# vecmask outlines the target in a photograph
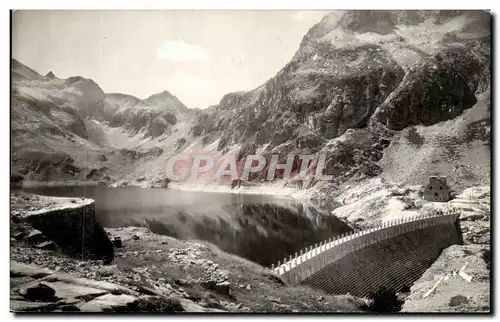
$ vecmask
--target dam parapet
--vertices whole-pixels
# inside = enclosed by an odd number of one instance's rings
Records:
[[[458,215],[456,212],[449,212],[444,214],[430,214],[405,218],[401,218],[384,223],[379,226],[365,230],[355,232],[335,238],[331,238],[320,243],[306,248],[284,260],[283,263],[279,262],[277,266],[271,268],[286,282],[293,285],[298,284],[326,267],[352,253],[364,248],[416,230],[425,230],[426,228],[445,224],[447,224],[452,231]],[[448,237],[444,234],[443,238]]]

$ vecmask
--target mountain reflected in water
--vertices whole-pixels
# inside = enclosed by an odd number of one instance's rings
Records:
[[[286,197],[276,196],[222,193],[194,192],[169,189],[147,189],[134,187],[110,188],[103,186],[76,186],[68,187],[25,188],[25,191],[37,194],[70,197],[87,197],[96,200],[96,216],[105,227],[112,228],[131,226],[147,227],[155,233],[166,235],[181,239],[197,239],[207,241],[216,245],[223,250],[243,257],[263,265],[268,266],[308,246],[351,230],[349,226],[331,214],[331,209],[317,208]]]

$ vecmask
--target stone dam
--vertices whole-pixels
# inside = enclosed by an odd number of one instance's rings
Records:
[[[461,236],[455,225],[458,215],[453,213],[449,214],[424,215],[395,220],[367,230],[355,232],[335,239],[331,239],[305,249],[272,268],[285,282],[291,285],[304,285],[323,290],[330,294],[350,294],[356,296],[365,297],[372,292],[383,286],[398,291],[413,284],[430,266],[437,258],[443,249],[451,245],[462,243]]]

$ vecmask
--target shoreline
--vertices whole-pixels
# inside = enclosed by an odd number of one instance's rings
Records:
[[[111,263],[86,258],[68,256],[58,246],[54,249],[44,249],[36,247],[28,238],[19,238],[21,231],[23,236],[34,230],[29,223],[22,221],[11,225],[11,267],[24,269],[23,272],[48,271],[52,282],[44,282],[64,300],[59,302],[42,303],[40,310],[52,311],[60,309],[66,302],[70,302],[80,311],[90,311],[113,310],[113,305],[123,310],[128,308],[127,304],[106,302],[103,309],[95,306],[100,298],[73,298],[67,295],[67,289],[86,292],[89,288],[81,289],[81,285],[108,286],[104,298],[118,301],[124,295],[115,295],[109,292],[110,287],[123,290],[130,294],[126,299],[142,301],[152,306],[159,301],[173,301],[177,303],[177,309],[189,312],[326,312],[331,311],[354,312],[363,312],[362,307],[366,302],[362,299],[347,295],[329,295],[324,292],[304,287],[287,285],[272,271],[255,262],[222,250],[212,243],[196,239],[184,240],[155,233],[144,227],[103,228],[110,239],[119,237],[122,243],[114,248],[114,255]],[[11,307],[17,311],[38,310],[32,306],[40,304],[24,296],[22,291],[38,281],[34,278],[22,276],[25,280],[14,279],[11,275],[11,297]],[[27,212],[41,201],[38,197],[27,200],[22,197],[15,197],[16,212]],[[73,204],[69,198],[61,198],[59,202]],[[156,310],[163,311],[160,305]]]
[[[287,199],[301,203],[306,206],[323,210],[327,208],[331,211],[339,207],[334,196],[321,195],[315,194],[319,191],[313,187],[309,189],[300,190],[295,188],[283,187],[281,181],[274,185],[260,186],[241,186],[233,189],[228,185],[204,184],[184,184],[170,183],[167,188],[150,187],[153,181],[134,181],[130,182],[117,180],[112,183],[104,183],[96,181],[27,181],[17,186],[11,186],[11,192],[16,191],[23,191],[23,189],[38,188],[42,188],[67,187],[76,186],[80,187],[85,186],[92,186],[94,187],[102,185],[108,188],[123,188],[132,187],[146,189],[168,189],[188,192],[219,193],[226,194],[254,196],[268,196],[279,199]],[[119,183],[127,182],[126,185],[121,186]]]
[[[240,187],[234,189],[229,186],[208,184],[208,185],[172,184],[167,188],[178,190],[196,192],[203,192],[226,193],[238,194],[257,195],[265,195],[282,196],[293,197],[295,193],[299,191],[298,189],[282,187],[264,186]]]
[[[21,185],[10,185],[11,190],[27,188],[35,188],[54,187],[58,187],[81,186],[96,186],[101,183],[97,181],[82,181],[77,180],[73,181],[23,181]]]
[[[21,190],[24,188],[39,188],[81,186],[97,186],[102,184],[110,188],[116,188],[133,187],[155,189],[170,189],[195,192],[231,193],[232,194],[264,195],[285,196],[297,199],[297,194],[305,191],[294,188],[289,188],[281,186],[256,186],[232,188],[227,185],[205,184],[171,184],[166,188],[158,188],[150,187],[151,181],[143,182],[127,182],[127,185],[123,186],[114,186],[113,183],[107,184],[96,181],[25,181],[20,185],[11,185],[11,190]]]

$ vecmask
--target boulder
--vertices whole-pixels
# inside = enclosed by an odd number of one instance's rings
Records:
[[[168,178],[158,178],[154,180],[153,180],[151,184],[151,188],[168,188],[170,181]]]
[[[201,281],[201,285],[206,288],[209,289],[214,289],[217,283],[217,281],[213,280],[207,280],[202,282]]]
[[[140,298],[131,305],[134,312],[162,313],[175,312],[181,312],[186,311],[184,305],[181,305],[181,303],[184,299],[179,300],[179,299],[171,297],[153,296],[145,296]],[[187,301],[192,302],[188,300],[184,300]]]
[[[122,294],[137,295],[137,293],[129,289],[119,285],[107,282],[75,277],[76,276],[61,274],[52,274],[54,275],[47,276],[46,279],[55,280],[62,282],[83,286],[91,288],[99,289],[109,293],[118,294]]]
[[[97,272],[99,276],[103,277],[107,277],[112,276],[116,273],[117,270],[115,265],[105,265],[107,266],[100,267]]]
[[[119,237],[115,237],[113,241],[113,243],[114,247],[119,248],[123,247],[122,246],[122,241],[121,237],[117,236]]]
[[[69,305],[64,305],[60,307],[60,310],[63,312],[77,312],[81,310],[76,306],[73,304],[67,304]]]
[[[229,295],[230,293],[230,282],[226,281],[218,283],[217,283],[214,288],[215,291],[221,294],[225,295]]]
[[[36,244],[44,241],[45,239],[45,237],[41,231],[37,230],[34,230],[30,232],[26,238],[27,242],[31,244]]]
[[[102,289],[90,287],[88,286],[65,282],[57,280],[53,281],[50,278],[50,281],[44,281],[43,283],[29,284],[20,287],[20,294],[24,295],[24,297],[32,301],[37,300],[33,297],[29,297],[25,294],[32,292],[34,296],[38,296],[39,293],[35,292],[46,292],[39,296],[38,300],[42,300],[49,301],[49,299],[53,299],[54,297],[61,298],[78,298],[93,297],[105,294],[107,292]],[[49,297],[49,291],[53,295]],[[41,296],[46,295],[45,298]],[[41,288],[38,286],[43,285]]]
[[[468,302],[467,297],[466,297],[462,295],[457,295],[455,296],[454,296],[450,299],[449,306],[458,306],[462,304],[467,304]]]
[[[224,310],[222,310],[217,308],[203,307],[197,304],[190,300],[186,299],[180,299],[180,303],[183,311],[190,312],[228,312]]]
[[[44,76],[51,79],[52,79],[56,78],[55,74],[51,71],[50,71]]]
[[[268,296],[267,299],[269,301],[276,303],[282,303],[280,302],[282,301],[277,298],[272,296]]]
[[[53,288],[43,283],[39,283],[37,284],[21,290],[20,294],[30,301],[35,302],[39,301],[42,302],[52,302],[56,300],[55,296],[56,292]]]
[[[202,295],[202,301],[200,305],[204,307],[209,308],[223,309],[223,307],[216,297],[211,294],[208,292],[204,292]]]
[[[139,293],[147,295],[160,296],[161,296],[161,292],[158,291],[153,288],[147,287],[143,285],[139,285],[135,287],[135,290]]]
[[[19,231],[12,234],[13,238],[17,240],[22,240],[25,236],[26,238],[26,232],[20,231]]]

